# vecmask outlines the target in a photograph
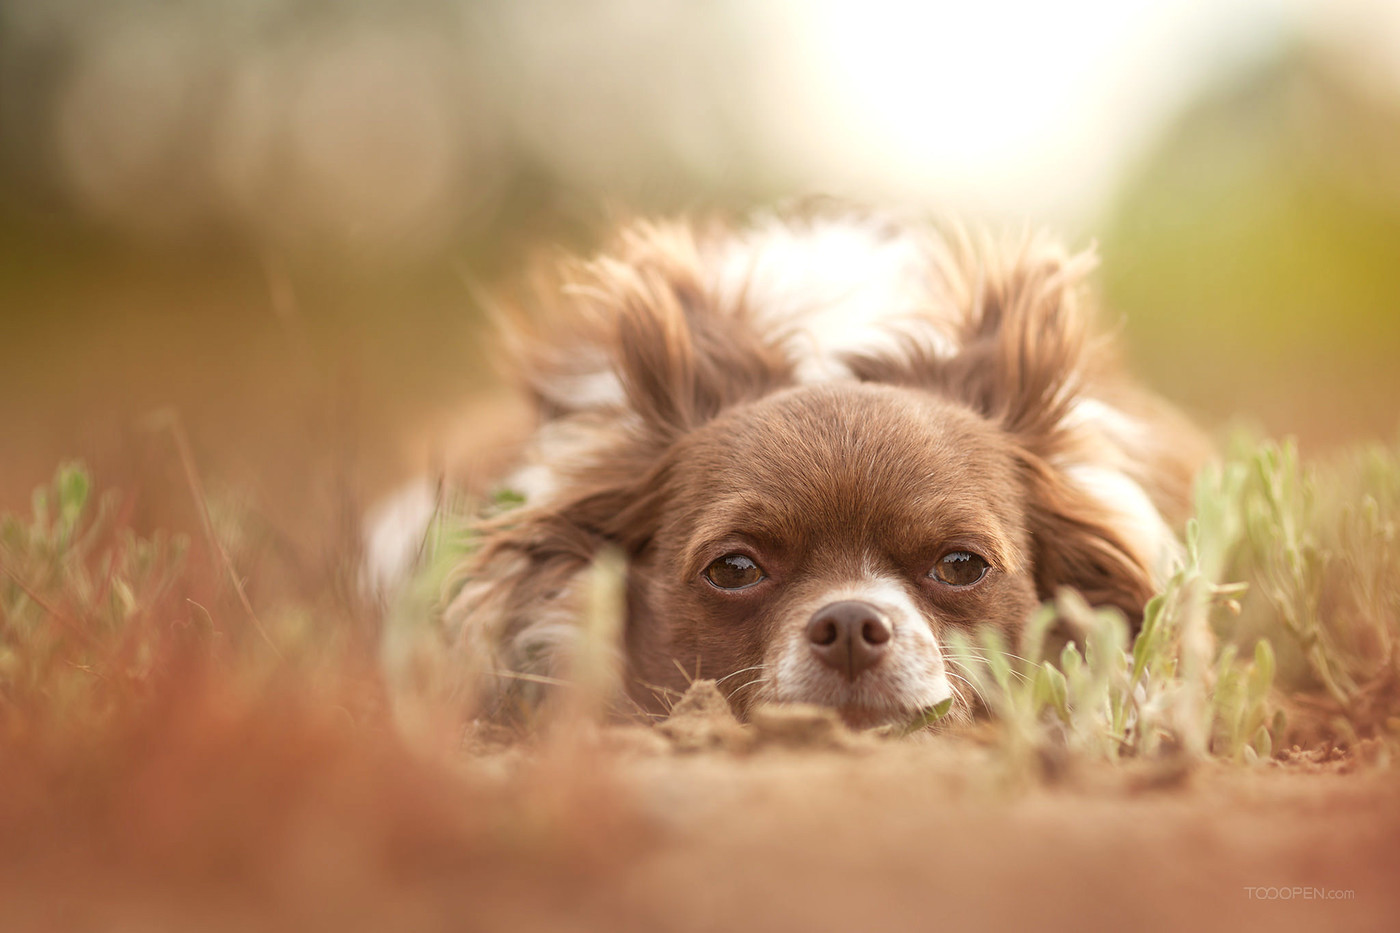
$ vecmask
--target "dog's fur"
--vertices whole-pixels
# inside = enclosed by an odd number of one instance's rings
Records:
[[[617,549],[628,559],[624,660],[628,693],[639,706],[657,712],[690,675],[719,679],[741,716],[758,700],[807,701],[833,706],[856,726],[910,719],[952,695],[960,712],[968,707],[941,649],[946,632],[992,626],[1012,634],[1038,602],[1072,586],[1094,604],[1116,606],[1134,623],[1177,557],[1173,527],[1185,517],[1192,475],[1205,449],[1196,432],[1170,408],[1120,377],[1109,341],[1093,333],[1079,287],[1093,257],[1070,256],[1040,237],[1002,245],[869,215],[829,212],[763,219],[739,230],[722,225],[638,224],[625,229],[601,258],[567,267],[514,340],[541,419],[525,463],[508,482],[526,502],[490,524],[445,620],[467,651],[501,669],[551,678],[563,675],[582,609],[581,575],[604,549]],[[823,608],[853,600],[892,634],[873,666],[859,672],[820,661],[808,625]],[[736,553],[757,563],[765,578],[745,589],[722,589],[705,576],[712,561]],[[991,569],[975,584],[951,586],[929,574],[950,550],[982,557]]]

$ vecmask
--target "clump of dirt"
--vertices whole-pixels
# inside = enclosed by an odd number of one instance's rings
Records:
[[[1389,742],[1375,738],[1364,738],[1348,746],[1323,743],[1305,749],[1297,745],[1278,751],[1274,762],[1299,770],[1317,773],[1348,773],[1362,768],[1383,769],[1390,765],[1394,757],[1394,746]]]
[[[641,724],[617,724],[601,730],[598,734],[598,751],[605,754],[612,754],[622,757],[652,757],[668,755],[672,752],[672,744],[659,733],[657,728]]]
[[[846,750],[866,746],[867,742],[847,728],[834,709],[807,704],[763,704],[754,709],[751,718],[759,743],[763,745],[803,749],[831,749]]]
[[[696,680],[674,706],[668,719],[658,725],[657,730],[669,739],[674,750],[681,752],[722,751],[732,753],[745,753],[761,748],[780,748],[794,750],[849,750],[872,747],[874,739],[851,732],[833,709],[807,704],[761,704],[751,711],[749,724],[740,723],[726,699],[712,680]]]
[[[754,739],[752,732],[739,723],[727,701],[713,680],[696,680],[672,709],[669,718],[658,725],[657,729],[670,740],[676,751],[689,752],[720,750],[735,752],[746,751],[752,747]]]
[[[686,692],[670,711],[670,719],[701,718],[719,721],[737,721],[728,702],[718,688],[715,680],[703,679],[694,681]]]

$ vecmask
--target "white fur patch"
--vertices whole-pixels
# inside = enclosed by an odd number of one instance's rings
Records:
[[[1132,465],[1147,455],[1152,439],[1143,424],[1110,404],[1091,397],[1082,397],[1073,402],[1060,425],[1088,445],[1086,453],[1092,460],[1060,461],[1056,464],[1070,481],[1094,498],[1115,517],[1115,528],[1152,576],[1153,583],[1159,586],[1165,583],[1182,556],[1180,543],[1139,481],[1131,475]]]
[[[916,340],[937,358],[949,358],[957,352],[949,321],[939,321],[937,284],[930,274],[931,265],[921,243],[909,235],[891,235],[866,224],[845,221],[795,226],[772,220],[742,236],[725,241],[712,265],[710,289],[720,308],[747,307],[764,330],[793,332],[786,349],[800,383],[814,383],[850,377],[839,357],[856,352],[895,353],[901,349],[901,338]]]
[[[387,599],[413,571],[421,550],[424,537],[437,509],[438,499],[436,485],[421,477],[407,484],[376,504],[365,516],[364,557],[359,581],[362,592],[377,598]]]
[[[1138,483],[1120,470],[1095,464],[1080,463],[1063,466],[1064,474],[1082,490],[1092,496],[1116,517],[1115,525],[1125,543],[1135,551],[1145,567],[1152,572],[1153,583],[1159,587],[1169,577],[1181,555],[1181,547],[1175,536],[1147,494]]]
[[[623,406],[627,399],[620,379],[610,368],[583,373],[573,377],[564,377],[556,379],[551,387],[551,394],[556,402],[572,410],[597,409]],[[600,360],[599,366],[608,366],[608,362]]]
[[[530,505],[537,506],[553,498],[566,481],[571,469],[591,463],[597,458],[599,450],[607,446],[616,431],[631,430],[638,418],[631,412],[609,417],[605,431],[584,416],[544,422],[537,430],[526,454],[524,463],[503,480],[501,486],[520,495]]]
[[[1146,438],[1146,431],[1143,425],[1123,412],[1106,403],[1094,398],[1085,397],[1075,400],[1061,422],[1061,427],[1072,430],[1078,429],[1094,431],[1114,442],[1126,452],[1135,451]]]
[[[555,470],[542,461],[521,466],[509,475],[502,484],[503,488],[519,495],[528,503],[539,503],[555,495],[559,488],[559,478]]]

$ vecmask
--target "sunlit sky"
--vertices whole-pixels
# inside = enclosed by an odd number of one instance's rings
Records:
[[[1373,81],[1400,88],[1400,3],[1390,0],[1057,0],[1053,3],[998,0],[917,3],[893,0],[787,0],[789,20],[802,28],[803,41],[787,48],[793,81],[818,82],[821,90],[770,101],[775,121],[787,123],[792,157],[829,183],[896,197],[927,197],[952,206],[1005,216],[1073,223],[1099,207],[1121,174],[1168,120],[1203,84],[1277,51],[1305,31],[1315,41],[1343,41],[1359,50],[1353,57]]]

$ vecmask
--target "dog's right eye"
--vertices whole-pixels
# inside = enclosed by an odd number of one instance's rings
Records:
[[[990,568],[988,562],[980,556],[968,551],[953,551],[942,557],[931,572],[930,576],[950,586],[961,587],[969,586],[982,580]]]
[[[743,589],[759,582],[765,578],[764,570],[755,562],[743,554],[728,554],[713,561],[704,571],[704,575],[709,582],[720,589],[732,590]]]

